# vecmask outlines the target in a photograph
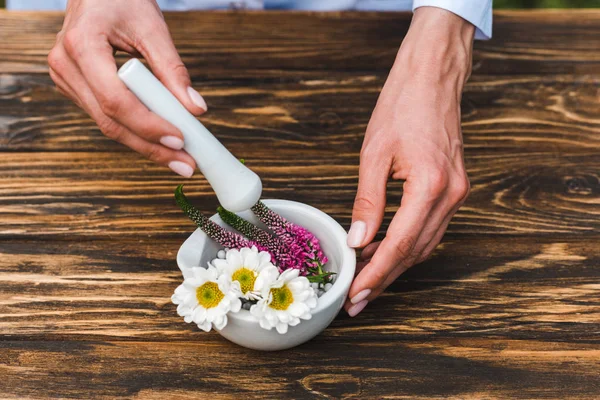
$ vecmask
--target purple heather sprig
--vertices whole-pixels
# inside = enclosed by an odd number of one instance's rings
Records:
[[[280,237],[271,235],[270,233],[259,228],[234,213],[227,210],[222,207],[218,207],[218,212],[222,220],[229,225],[240,232],[246,237],[259,243],[263,244],[274,257],[274,262],[279,268],[281,272],[288,269],[299,269],[301,275],[306,275],[308,272],[305,262],[305,248],[295,241],[283,241]]]
[[[302,269],[312,268],[325,265],[328,261],[321,248],[318,239],[309,231],[303,227],[292,223],[270,209],[263,203],[260,200],[256,205],[251,208],[252,212],[279,238],[287,245],[295,244],[300,246],[302,253],[304,268]]]

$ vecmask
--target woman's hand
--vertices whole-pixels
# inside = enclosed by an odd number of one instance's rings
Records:
[[[190,77],[175,48],[159,8],[154,0],[118,0],[108,1],[86,0],[69,0],[62,30],[58,33],[56,43],[48,57],[50,73],[60,92],[70,98],[93,118],[105,135],[129,147],[153,161],[169,167],[178,174],[188,177],[192,175],[196,166],[194,161],[183,149],[183,136],[175,127],[147,109],[126,87],[118,78],[114,52],[120,50],[135,55],[139,54],[147,60],[154,73],[190,112],[196,115],[202,114],[207,108],[205,101],[190,85]]]
[[[359,184],[353,211],[353,222],[347,239],[350,247],[366,247],[358,264],[358,274],[350,290],[346,309],[351,316],[355,316],[372,300],[380,294],[409,267],[426,259],[441,240],[450,220],[469,194],[469,182],[465,171],[460,120],[460,103],[463,87],[470,73],[472,45],[474,26],[448,11],[432,7],[421,7],[416,10],[408,33],[403,42],[394,65],[381,93],[367,129],[360,157]],[[402,200],[382,242],[371,243],[383,220],[386,197],[386,183],[389,177],[405,180]]]

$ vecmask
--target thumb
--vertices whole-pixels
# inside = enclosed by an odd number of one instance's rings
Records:
[[[358,188],[353,208],[352,219],[352,224],[348,236],[347,242],[348,246],[355,248],[365,246],[373,240],[382,222],[385,210],[386,198],[386,185],[390,166],[385,164],[385,160],[380,156],[376,154],[363,156],[361,151],[361,157],[359,171],[359,179]]]
[[[187,69],[183,63],[175,47],[166,24],[157,33],[147,38],[143,46],[141,46],[140,52],[148,62],[154,74],[175,96],[186,108],[190,112],[195,115],[200,115],[207,111],[207,105],[203,97],[196,90],[191,87],[191,80]]]

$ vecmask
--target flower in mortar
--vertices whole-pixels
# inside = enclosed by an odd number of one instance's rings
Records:
[[[230,276],[226,274],[220,274],[217,268],[209,264],[209,268],[195,267],[184,273],[184,281],[175,291],[171,298],[173,303],[178,305],[177,312],[188,323],[195,322],[200,329],[208,332],[213,327],[219,331],[227,325],[227,312],[238,312],[241,308],[239,287],[233,284]]]
[[[303,227],[292,223],[280,215],[270,209],[260,201],[251,208],[252,212],[283,242],[289,247],[293,257],[299,266],[294,268],[299,268],[304,276],[309,268],[320,266],[321,267],[327,263],[327,258],[323,253],[319,241],[314,234]]]
[[[228,250],[225,255],[225,259],[214,259],[212,263],[217,269],[220,274],[225,274],[232,280],[232,284],[236,286],[244,299],[256,301],[258,294],[255,290],[255,282],[260,272],[265,268],[270,267],[274,267],[271,261],[271,255],[267,252],[263,251],[259,252],[255,245],[251,248],[233,249]]]
[[[300,271],[296,269],[289,269],[280,273],[276,267],[266,267],[259,274],[255,282],[254,288],[262,297],[250,309],[250,313],[257,318],[261,327],[268,330],[275,328],[279,334],[284,334],[288,331],[288,327],[298,325],[301,319],[307,320],[312,317],[311,310],[317,306],[317,295],[311,286],[309,280],[303,276],[299,276]]]

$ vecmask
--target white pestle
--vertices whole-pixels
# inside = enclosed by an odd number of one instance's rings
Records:
[[[249,209],[259,201],[262,191],[262,184],[258,175],[249,169],[230,153],[176,98],[138,59],[131,59],[119,69],[118,76],[125,84],[141,101],[146,107],[178,128],[184,137],[184,148],[195,160],[199,169],[213,188],[221,205],[232,212],[239,212]]]

